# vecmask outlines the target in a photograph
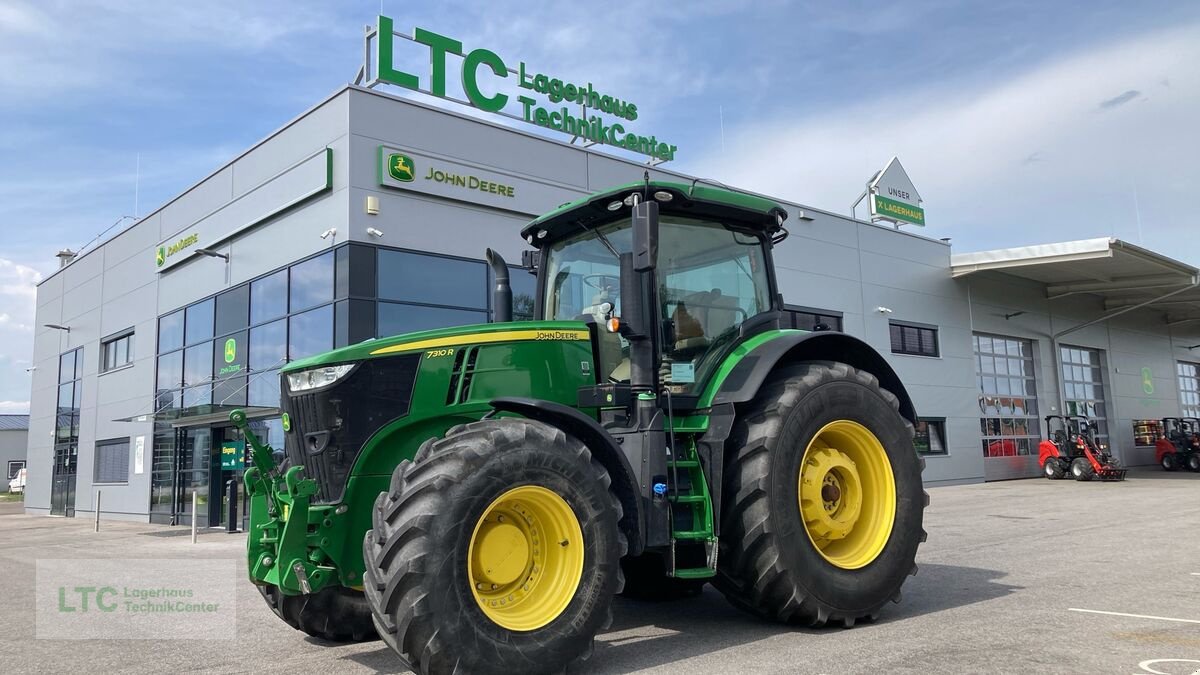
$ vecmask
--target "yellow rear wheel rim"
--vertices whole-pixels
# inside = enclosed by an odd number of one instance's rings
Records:
[[[830,564],[843,569],[859,569],[873,562],[883,550],[891,534],[896,514],[896,487],[891,465],[883,445],[873,433],[861,424],[848,420],[837,420],[822,427],[807,446],[799,469],[798,486],[799,509],[806,533],[815,548]]]
[[[499,626],[514,631],[532,631],[549,624],[565,610],[576,592],[582,576],[584,557],[583,534],[577,517],[565,500],[552,490],[539,486],[528,485],[514,488],[497,497],[487,508],[474,528],[468,552],[468,576],[474,598],[485,615]]]

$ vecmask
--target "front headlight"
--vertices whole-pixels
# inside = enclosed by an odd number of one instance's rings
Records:
[[[323,387],[330,385],[343,377],[353,369],[355,364],[344,364],[340,365],[320,367],[287,374],[290,392],[301,392]]]

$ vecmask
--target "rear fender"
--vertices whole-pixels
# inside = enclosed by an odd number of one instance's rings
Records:
[[[583,443],[591,453],[607,470],[612,481],[611,489],[622,506],[623,515],[619,525],[628,539],[629,555],[639,555],[644,547],[645,515],[640,507],[641,497],[636,476],[626,456],[614,438],[595,420],[576,409],[562,404],[538,399],[515,397],[504,397],[490,400],[491,407],[496,411],[513,413],[557,428]]]
[[[1040,467],[1044,468],[1047,460],[1052,458],[1056,458],[1060,457],[1060,452],[1058,446],[1051,441],[1047,440],[1043,440],[1039,445],[1039,458],[1038,463]]]
[[[711,404],[742,403],[753,400],[765,379],[782,364],[809,361],[838,361],[872,374],[880,381],[880,386],[899,398],[899,413],[910,422],[916,423],[917,417],[914,405],[901,380],[882,355],[864,341],[843,333],[828,331],[812,332],[786,331],[781,336],[764,342],[742,357],[720,384]]]
[[[1155,444],[1155,449],[1156,463],[1162,463],[1164,455],[1175,453],[1176,449],[1175,445],[1166,439],[1159,438]]]

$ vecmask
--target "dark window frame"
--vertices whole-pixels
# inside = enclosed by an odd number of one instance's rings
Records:
[[[931,358],[940,358],[940,330],[938,326],[934,325],[911,322],[900,320],[889,320],[889,338],[891,353],[899,355],[916,356]],[[932,354],[921,350],[921,344],[925,341],[920,337],[924,332],[932,335]],[[916,347],[908,345],[908,341],[905,337],[906,333],[903,329],[912,329],[918,331]],[[892,334],[892,328],[901,328],[899,349]]]
[[[22,459],[20,460],[7,460],[8,481],[14,480],[21,469],[26,468],[27,464],[27,460]],[[13,470],[13,466],[20,464],[16,471]]]
[[[102,374],[124,369],[133,365],[134,359],[133,353],[135,342],[134,343],[135,328],[131,327],[102,339],[100,345],[100,354],[99,373]],[[108,365],[108,355],[110,348],[123,340],[127,340],[126,353],[126,360],[121,363],[115,363],[111,366]]]
[[[928,447],[931,449],[924,451],[917,447],[918,455],[925,456],[949,456],[949,448],[945,417],[919,417],[914,430],[914,447],[917,446],[917,440],[923,435],[929,439]],[[923,424],[928,428],[932,427],[940,430],[940,439],[942,447],[941,451],[933,450],[932,436],[929,430],[922,432],[919,427]]]
[[[93,458],[93,485],[116,485],[129,484],[130,456],[133,445],[130,437],[119,437],[110,439],[98,440],[94,443]],[[101,462],[100,454],[102,449],[116,446],[124,446],[125,450],[124,459],[124,479],[116,480],[105,480],[100,476]]]
[[[788,319],[789,325],[784,328],[804,330],[812,330],[807,328],[800,328],[798,320],[800,315],[808,315],[817,320],[824,319],[831,319],[835,322],[828,327],[831,331],[844,332],[844,313],[840,311],[788,304],[784,303],[783,310]]]

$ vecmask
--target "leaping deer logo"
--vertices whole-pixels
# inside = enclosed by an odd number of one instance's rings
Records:
[[[403,154],[396,153],[389,156],[388,161],[388,167],[389,175],[397,181],[406,182],[410,182],[414,180],[415,176],[415,167],[412,159]]]

